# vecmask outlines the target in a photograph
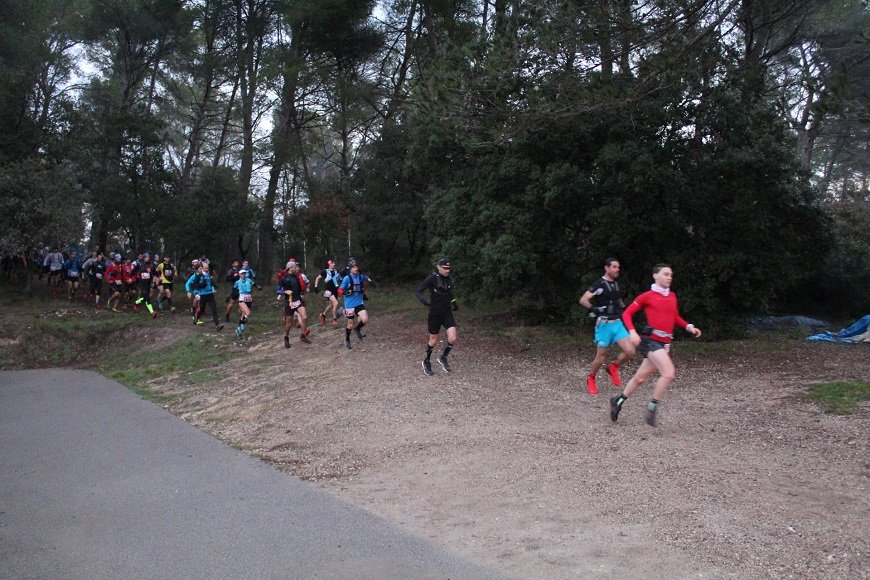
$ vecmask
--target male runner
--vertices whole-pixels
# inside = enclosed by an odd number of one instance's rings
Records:
[[[582,306],[590,310],[590,316],[596,317],[595,335],[594,339],[597,349],[587,380],[587,392],[594,395],[599,393],[596,384],[596,375],[606,359],[609,348],[616,342],[622,349],[616,360],[606,368],[614,386],[622,386],[618,370],[622,363],[635,355],[635,348],[629,339],[629,334],[620,318],[624,308],[617,279],[620,273],[620,262],[614,258],[607,258],[604,262],[604,275],[593,283],[581,297],[579,301]]]
[[[453,279],[451,275],[451,262],[446,258],[441,258],[437,263],[435,271],[429,274],[415,291],[415,295],[420,302],[429,307],[429,311],[427,323],[429,335],[425,355],[422,364],[424,374],[428,376],[433,375],[430,357],[437,343],[441,327],[445,328],[447,336],[447,341],[443,348],[440,356],[436,359],[445,372],[452,372],[448,360],[448,355],[457,342],[458,336],[456,325],[453,314],[459,308],[453,295]],[[423,293],[429,291],[428,301]]]
[[[610,399],[610,419],[615,422],[624,403],[631,394],[655,372],[660,374],[655,384],[652,397],[644,413],[644,418],[647,424],[654,427],[658,425],[657,416],[658,407],[675,376],[674,366],[669,354],[674,326],[678,325],[698,339],[702,334],[701,330],[686,322],[679,314],[677,297],[670,289],[673,278],[672,268],[666,264],[657,264],[653,269],[654,282],[650,290],[638,296],[623,313],[622,320],[629,330],[631,343],[638,347],[644,357],[643,361],[620,395]],[[643,338],[638,334],[632,320],[633,315],[640,310],[644,311],[649,325],[643,332]]]
[[[170,256],[165,255],[162,261],[156,267],[158,296],[157,301],[158,308],[162,310],[164,302],[170,306],[170,312],[175,313],[175,308],[172,302],[172,291],[175,274],[175,269],[171,262]]]
[[[366,336],[362,333],[362,329],[368,321],[368,316],[365,306],[363,293],[368,277],[360,271],[359,264],[354,260],[349,269],[349,273],[343,278],[338,289],[338,293],[344,296],[344,310],[347,321],[346,332],[345,349],[351,350],[350,336],[352,329],[356,334],[360,342]],[[354,318],[358,318],[358,322],[354,327]]]
[[[340,284],[340,279],[337,271],[335,267],[335,261],[329,258],[325,269],[319,274],[315,280],[315,292],[318,288],[321,280],[325,281],[325,288],[322,296],[327,299],[327,305],[320,315],[320,324],[326,324],[326,313],[331,310],[333,327],[337,325],[337,310],[339,305],[336,296],[338,284]]]
[[[283,318],[284,336],[284,348],[290,348],[289,334],[296,317],[298,317],[302,331],[300,335],[300,341],[309,344],[307,322],[307,314],[304,303],[304,286],[298,271],[297,263],[291,260],[287,262],[284,272],[278,283],[278,297],[285,301]]]

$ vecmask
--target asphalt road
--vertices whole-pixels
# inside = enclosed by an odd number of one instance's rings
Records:
[[[82,370],[0,372],[0,575],[5,579],[251,579],[268,578],[301,579],[477,579],[501,577],[492,571],[451,554],[372,515],[231,448],[100,375]]]

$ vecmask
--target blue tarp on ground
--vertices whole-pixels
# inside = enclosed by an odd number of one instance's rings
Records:
[[[809,341],[819,341],[856,344],[859,343],[870,343],[870,315],[866,315],[847,328],[843,329],[836,333],[825,332],[808,337]]]

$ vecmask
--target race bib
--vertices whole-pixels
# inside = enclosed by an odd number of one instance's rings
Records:
[[[353,318],[355,315],[355,308],[345,308],[344,312],[347,318]]]
[[[324,291],[323,295],[325,298],[329,298],[333,296],[333,294],[331,291],[327,290],[325,291]]]
[[[141,279],[146,280],[151,278],[149,277],[151,277],[149,272],[142,272],[140,275]]]
[[[102,279],[103,277],[102,273],[96,273],[95,277],[98,279]]]
[[[74,270],[71,270],[67,272],[70,277],[78,277],[79,274],[78,271]]]
[[[244,295],[240,295],[240,300],[244,302],[251,302],[252,300],[252,295],[248,294],[242,294]]]
[[[289,303],[291,309],[295,309],[301,306],[302,302],[301,300],[296,300],[298,301],[293,301]]]

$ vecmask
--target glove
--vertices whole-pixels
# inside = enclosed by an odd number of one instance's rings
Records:
[[[339,288],[338,287],[337,292],[339,295],[343,295],[344,294],[344,290],[343,288]]]
[[[454,299],[451,303],[452,311],[455,312],[459,310],[459,306],[457,302]]]

